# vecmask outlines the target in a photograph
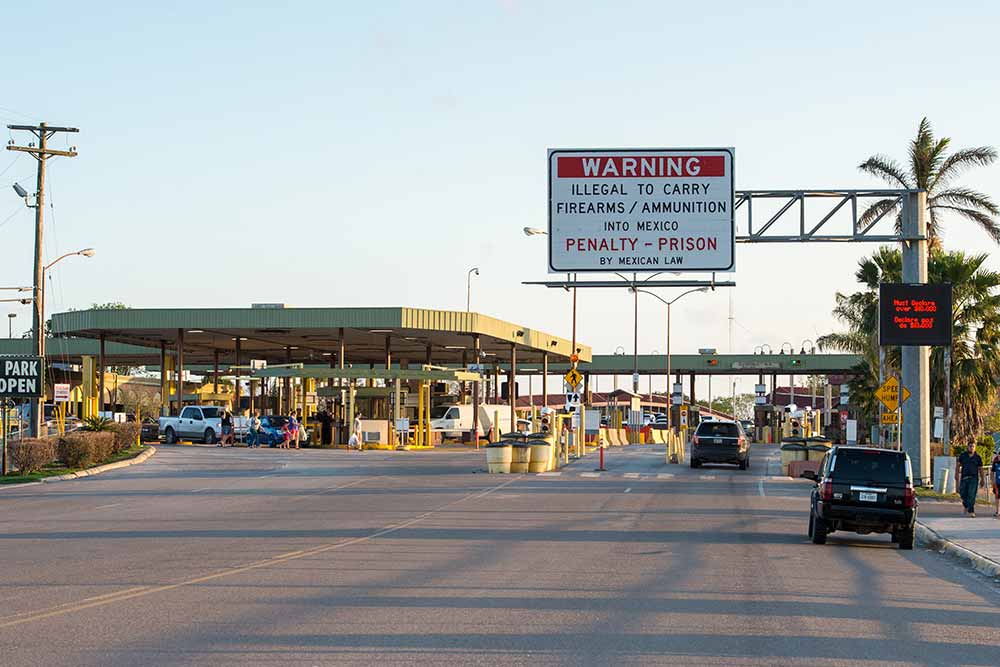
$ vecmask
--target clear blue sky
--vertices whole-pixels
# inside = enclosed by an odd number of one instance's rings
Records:
[[[464,308],[466,270],[481,267],[473,288],[473,309],[568,336],[569,314],[565,293],[521,286],[521,280],[546,279],[544,237],[525,238],[520,228],[546,224],[546,151],[547,147],[735,146],[739,188],[849,187],[874,185],[855,166],[874,151],[904,157],[906,144],[924,114],[957,145],[1000,145],[1000,95],[995,44],[1000,15],[996,3],[850,2],[758,3],[508,2],[467,3],[177,3],[152,9],[128,3],[33,2],[5,8],[4,66],[0,75],[0,118],[6,123],[45,122],[78,126],[79,158],[52,162],[46,257],[92,245],[99,251],[93,259],[72,258],[53,270],[47,302],[50,313],[116,299],[134,306],[245,306],[256,300],[304,306],[409,305],[449,309]],[[855,262],[871,246],[739,246],[735,289],[737,350],[814,338],[835,326],[829,315],[835,289],[850,290]],[[1,286],[30,282],[32,224],[8,186],[16,179],[32,190],[34,161],[0,154]],[[580,337],[601,353],[631,346],[631,299],[622,290],[581,293]],[[727,292],[690,296],[675,312],[675,351],[714,346],[727,351]],[[663,350],[663,308],[649,299],[640,311],[640,351]],[[959,221],[946,225],[946,246],[994,251],[986,236]],[[1000,198],[1000,166],[972,172],[964,183]],[[18,306],[17,327],[29,326],[30,311]]]

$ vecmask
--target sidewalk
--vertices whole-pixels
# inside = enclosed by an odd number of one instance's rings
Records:
[[[925,530],[918,530],[918,540],[925,545],[951,554],[968,561],[982,572],[991,576],[1000,576],[1000,521],[993,516],[992,506],[977,506],[977,518],[970,518],[964,515],[960,503],[947,501],[930,501],[926,500],[921,502],[918,520]]]

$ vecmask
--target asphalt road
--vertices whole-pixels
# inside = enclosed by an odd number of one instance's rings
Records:
[[[608,472],[593,477],[593,456],[553,476],[484,475],[482,454],[458,450],[404,453],[164,447],[146,464],[83,480],[0,491],[0,662],[4,665],[180,665],[469,664],[888,665],[997,665],[1000,661],[1000,587],[961,564],[929,551],[900,552],[883,536],[831,536],[827,546],[814,546],[805,539],[808,484],[775,478],[774,449],[759,447],[751,471],[664,465],[661,447],[614,449],[608,453]]]

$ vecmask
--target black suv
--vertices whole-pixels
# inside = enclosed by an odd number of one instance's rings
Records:
[[[739,465],[740,469],[745,470],[749,468],[750,462],[749,440],[738,422],[718,420],[702,421],[698,426],[692,438],[692,449],[690,461],[691,468],[698,468],[704,463],[730,463]]]
[[[812,493],[808,534],[815,544],[824,544],[829,533],[840,530],[861,534],[878,533],[891,533],[893,543],[898,543],[901,549],[912,549],[917,508],[911,462],[904,452],[876,448],[835,446],[823,458],[819,472],[805,471],[801,476],[817,483]]]

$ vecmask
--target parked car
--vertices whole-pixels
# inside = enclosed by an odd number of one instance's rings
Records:
[[[183,408],[179,416],[160,417],[158,421],[158,431],[169,445],[175,443],[180,439],[187,438],[210,444],[216,443],[221,432],[221,419],[223,412],[223,408],[212,406],[188,406]]]
[[[260,416],[261,424],[261,437],[260,444],[275,447],[283,440],[282,428],[289,420],[288,416],[274,415]],[[308,446],[310,441],[310,430],[308,428],[301,430],[300,445]]]
[[[690,464],[692,468],[698,468],[705,463],[716,463],[737,464],[742,471],[750,468],[750,451],[749,440],[738,422],[733,421],[713,419],[699,424],[692,438],[692,444]]]
[[[808,535],[815,544],[824,544],[828,534],[837,531],[847,531],[859,534],[889,533],[893,542],[898,543],[901,549],[913,549],[917,505],[910,459],[905,452],[867,447],[834,446],[823,458],[819,472],[805,471],[801,476],[817,483],[811,494]]]
[[[755,427],[754,420],[745,419],[743,420],[739,420],[740,424],[750,440],[753,441],[754,439]]]
[[[141,433],[140,437],[143,442],[155,441],[159,439],[159,426],[158,421],[148,417],[142,420],[141,425]]]

